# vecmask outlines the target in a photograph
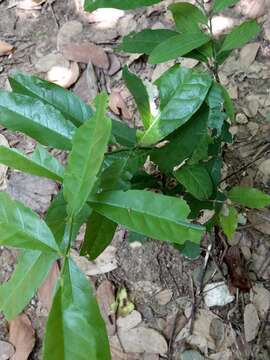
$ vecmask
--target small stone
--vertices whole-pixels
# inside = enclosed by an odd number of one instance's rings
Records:
[[[264,160],[259,166],[259,169],[262,174],[263,174],[265,179],[264,179],[265,181],[263,182],[267,182],[270,178],[270,159],[268,159]]]
[[[260,326],[260,322],[256,308],[253,304],[249,303],[251,304],[246,305],[244,312],[244,328],[245,338],[247,342],[249,342],[253,341],[256,337]]]
[[[8,342],[7,342],[0,340],[0,360],[6,360],[11,359],[15,352],[15,350],[13,346]]]
[[[237,126],[231,126],[229,130],[232,136],[235,136],[238,132],[239,131],[239,127]]]
[[[140,313],[136,310],[133,310],[130,314],[124,317],[119,317],[117,320],[117,325],[118,329],[125,330],[129,330],[136,327],[138,325],[142,322],[142,317]]]
[[[255,122],[249,122],[247,125],[248,129],[250,132],[252,136],[254,136],[258,133],[259,127],[259,125]]]
[[[243,113],[239,113],[235,115],[237,116],[236,117],[235,119],[238,124],[244,124],[248,123],[248,119],[246,115]]]
[[[244,257],[247,261],[251,258],[251,253],[250,248],[246,246],[243,246],[240,248],[242,253]]]
[[[252,116],[250,117],[255,117],[257,114],[259,107],[259,102],[255,99],[250,101],[249,101],[247,106],[250,114]]]
[[[257,43],[251,43],[246,45],[241,49],[240,54],[240,58],[239,56],[240,63],[244,68],[248,69],[249,67],[254,61],[256,57],[258,50],[260,46],[260,43],[256,42]]]
[[[270,42],[270,21],[266,21],[268,22],[265,22],[263,27],[264,31],[264,39]]]
[[[166,289],[158,293],[155,297],[159,305],[163,306],[170,302],[171,299],[173,294],[172,290]]]

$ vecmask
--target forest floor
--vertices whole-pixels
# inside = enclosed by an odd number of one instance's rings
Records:
[[[270,209],[244,211],[241,215],[241,223],[230,245],[235,247],[231,262],[236,264],[235,272],[240,273],[238,290],[230,294],[232,286],[227,267],[223,262],[224,244],[220,243],[209,251],[202,246],[201,256],[192,261],[184,257],[170,245],[156,241],[128,242],[125,230],[119,229],[112,244],[99,261],[92,263],[79,257],[74,248],[73,255],[97,290],[97,295],[103,309],[108,310],[108,303],[113,302],[116,291],[122,288],[127,289],[129,299],[136,307],[127,317],[115,319],[110,323],[105,315],[109,330],[113,360],[204,359],[228,360],[235,359],[270,360]],[[80,0],[51,0],[36,2],[29,0],[0,0],[0,40],[9,43],[13,48],[8,56],[0,56],[0,89],[9,89],[8,75],[17,70],[41,76],[67,86],[84,100],[91,103],[98,91],[103,90],[111,94],[110,109],[124,121],[131,124],[139,125],[139,118],[132,100],[121,79],[121,69],[126,64],[143,79],[150,82],[158,78],[173,63],[154,66],[148,65],[144,56],[119,53],[116,48],[124,35],[147,28],[173,27],[169,12],[165,12],[167,5],[175,1],[165,1],[155,6],[134,11],[100,10],[88,15],[82,11]],[[246,18],[257,18],[262,25],[262,32],[256,40],[230,56],[220,70],[220,80],[228,89],[234,101],[237,117],[230,129],[236,142],[225,149],[223,176],[227,178],[221,185],[243,184],[257,187],[269,193],[270,188],[270,0],[241,0],[238,6],[230,9],[214,21],[214,30],[218,35]],[[14,352],[13,344],[20,353],[16,359],[41,359],[41,347],[50,301],[49,297],[55,272],[53,268],[50,278],[25,310],[25,315],[9,324],[0,313],[0,360],[9,359]],[[58,190],[56,184],[51,181],[8,170],[0,167],[1,188],[42,215],[46,212],[52,197]],[[35,142],[25,136],[0,128],[0,144],[8,141],[9,146],[24,150],[28,155],[34,150]],[[17,251],[0,247],[0,284],[10,277],[16,263]],[[206,292],[200,295],[200,287],[218,283],[224,290],[219,306],[207,306]],[[85,60],[89,56],[82,43],[91,43],[97,46],[91,54],[92,64]],[[197,62],[190,59],[179,59],[184,66],[197,67]],[[208,255],[209,257],[203,285],[199,279]],[[66,154],[55,152],[56,156],[64,161]],[[252,285],[250,291],[244,292],[248,280]],[[82,238],[83,228],[75,246],[79,247]],[[207,7],[212,1],[205,1]]]

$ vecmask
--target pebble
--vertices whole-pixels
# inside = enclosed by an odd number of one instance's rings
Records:
[[[248,123],[248,119],[246,115],[243,113],[239,113],[235,115],[237,116],[236,117],[235,119],[238,124],[244,124]]]

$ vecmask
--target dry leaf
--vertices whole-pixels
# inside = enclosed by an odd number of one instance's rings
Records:
[[[15,351],[14,347],[8,342],[2,341],[0,339],[0,360],[7,360],[11,358],[14,355]]]
[[[172,290],[168,289],[164,289],[155,296],[155,298],[160,306],[163,306],[167,304],[171,301],[173,294]]]
[[[0,39],[0,56],[7,55],[11,54],[14,47],[10,44],[4,41],[1,41]]]
[[[136,327],[138,325],[142,322],[142,317],[140,313],[138,311],[134,310],[131,313],[124,317],[120,316],[118,317],[117,322],[117,328],[122,331],[123,330],[129,330]]]
[[[6,178],[8,169],[9,168],[5,165],[0,164],[0,191],[1,191],[5,190],[7,185],[6,182]],[[0,145],[2,146],[9,147],[9,144],[7,140],[4,136],[0,134]]]
[[[42,304],[44,308],[46,308],[48,312],[50,311],[52,304],[53,294],[54,290],[59,274],[59,269],[58,264],[56,261],[52,266],[52,267],[47,277],[43,283],[38,290],[38,297]]]
[[[87,64],[90,62],[94,65],[105,69],[109,69],[109,60],[107,55],[103,48],[96,45],[92,43],[83,43],[79,44],[71,43],[63,46],[62,51],[65,58],[72,61],[79,62]]]
[[[115,302],[115,289],[113,285],[110,281],[106,280],[104,280],[99,286],[96,292],[96,296],[101,312],[103,318],[105,322],[107,330],[109,336],[113,336],[115,334],[116,330],[116,318],[115,314],[112,310],[112,306]]]
[[[95,98],[98,93],[98,87],[96,75],[93,67],[92,63],[88,63],[87,68],[83,73],[74,88],[74,92],[79,96],[87,103],[91,103]]]
[[[112,246],[108,246],[94,261],[89,261],[86,257],[82,256],[79,256],[77,252],[75,250],[71,250],[71,256],[72,258],[75,262],[82,272],[89,276],[94,276],[99,274],[103,274],[111,271],[117,268],[118,266],[116,258],[116,248]]]
[[[233,246],[228,249],[224,259],[228,267],[228,269],[230,277],[231,285],[236,288],[239,288],[241,291],[246,292],[250,290],[251,286],[250,280],[247,272],[244,265],[244,260],[241,254],[239,246]]]
[[[112,360],[141,360],[142,358],[140,354],[132,353],[126,353],[124,352],[117,335],[115,335],[109,339],[110,343],[110,348],[111,352]]]
[[[39,6],[47,0],[35,0],[37,1],[31,0],[23,0],[19,2],[18,2],[16,6],[18,9],[25,10],[40,10],[41,8],[41,6]]]
[[[244,312],[244,326],[245,338],[247,342],[249,342],[253,341],[256,337],[260,326],[260,322],[257,311],[254,305],[250,303],[251,304],[246,305]]]
[[[69,61],[64,58],[62,54],[58,53],[51,53],[44,56],[43,56],[35,63],[35,67],[38,72],[48,72],[52,67],[56,66],[60,66],[68,68],[69,66]]]
[[[121,343],[123,347],[126,352],[137,353],[147,353],[166,354],[168,349],[167,343],[164,337],[157,331],[153,329],[142,327],[137,327],[127,331],[123,329],[121,332],[120,328],[118,335]]]
[[[251,297],[250,297],[252,302],[255,306],[261,319],[264,319],[270,307],[270,292],[265,288],[261,286],[254,286],[252,289],[251,293]]]
[[[49,71],[47,74],[47,80],[65,88],[68,88],[76,82],[79,77],[80,72],[78,64],[75,62],[71,62],[69,67],[68,68],[60,65],[53,66]]]
[[[15,353],[10,360],[27,360],[29,355],[32,351],[34,347],[35,343],[35,333],[30,320],[25,314],[21,314],[14,319],[10,321],[9,326],[9,342],[14,345],[15,349]]]
[[[63,47],[65,45],[72,42],[73,38],[75,40],[81,34],[83,30],[83,24],[76,20],[72,20],[72,21],[65,22],[61,27],[57,35],[57,49],[60,51]]]
[[[124,119],[129,120],[132,118],[132,114],[129,111],[125,102],[123,98],[118,90],[113,90],[110,96],[109,103],[109,108],[110,108],[112,112],[121,117],[121,115]]]

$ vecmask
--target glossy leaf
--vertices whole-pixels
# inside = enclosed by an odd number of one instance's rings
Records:
[[[207,200],[212,194],[213,190],[213,186],[211,178],[208,172],[203,165],[196,164],[198,165],[188,165],[184,166],[175,172],[174,174],[176,178],[186,189],[186,190],[196,198],[200,200]]]
[[[270,205],[270,195],[267,194],[257,189],[249,187],[241,186],[237,186],[233,188],[227,193],[228,198],[232,201],[246,207],[258,209],[260,209]]]
[[[61,359],[70,360],[111,360],[108,339],[105,326],[100,314],[98,305],[95,298],[89,281],[85,276],[69,258],[65,263],[61,281],[58,285],[57,291],[54,297],[52,308],[47,323],[43,349],[43,360],[57,360]]]
[[[22,204],[13,200],[6,193],[0,192],[0,226],[1,230],[0,235],[0,245],[10,246],[25,249],[39,250],[49,252],[59,252],[59,248],[48,226],[31,210],[27,208]]]
[[[146,88],[142,80],[133,73],[131,73],[128,69],[126,65],[123,70],[123,79],[128,89],[132,95],[135,101],[142,120],[145,129],[147,129],[150,125],[152,120],[152,116],[150,108],[150,102],[148,93]]]
[[[138,7],[149,6],[160,2],[163,0],[131,0],[133,1],[127,0],[85,0],[84,5],[84,9],[87,11],[91,12],[99,8],[114,8],[126,10],[138,8]]]
[[[235,5],[239,0],[215,0],[213,5],[212,12],[214,13],[218,13],[222,11],[228,7]]]
[[[51,105],[62,113],[64,117],[77,126],[79,126],[93,115],[92,109],[88,106],[77,96],[72,92],[67,90],[62,87],[39,78],[35,76],[20,73],[16,73],[9,76],[9,82],[14,92],[29,96],[40,100],[47,104]]]
[[[60,149],[67,150],[71,149],[71,141],[76,128],[72,123],[65,119],[60,112],[50,105],[45,104],[39,100],[23,95],[2,91],[0,93],[0,124],[14,131],[20,131],[33,138],[42,144]]]
[[[228,238],[230,240],[231,240],[237,228],[238,222],[238,213],[236,209],[234,207],[230,206],[224,206],[222,210],[219,215],[219,219],[220,225],[225,234]]]
[[[188,32],[195,33],[200,31],[199,24],[208,24],[208,19],[198,7],[189,3],[183,2],[179,2],[181,3],[176,3],[169,6],[169,10],[171,11],[177,28],[179,32]]]
[[[126,146],[131,147],[135,145],[137,140],[136,137],[136,130],[135,128],[131,128],[122,122],[112,119],[112,134],[115,138],[118,143],[124,146]]]
[[[194,33],[183,33],[172,37],[164,41],[156,47],[151,54],[149,58],[149,64],[157,64],[172,60],[182,56],[188,53],[193,50],[198,48],[209,41],[209,37],[205,34],[201,32]]]
[[[210,57],[211,59],[213,56],[212,39],[205,44],[198,48],[182,56],[187,58],[191,58],[207,63]]]
[[[221,87],[224,101],[224,107],[231,121],[234,121],[235,115],[234,107],[233,102],[225,87],[224,88],[221,84],[220,87]]]
[[[54,199],[51,204],[46,214],[45,219],[46,224],[48,225],[54,236],[57,243],[63,252],[65,249],[64,236],[66,227],[67,215],[68,217],[66,209],[67,204],[63,196],[63,192],[61,190]],[[75,240],[77,234],[82,224],[86,223],[91,213],[91,210],[87,204],[85,204],[82,209],[79,213],[73,220],[72,232],[71,237],[71,242]]]
[[[151,145],[161,140],[179,127],[186,123],[201,106],[207,94],[212,82],[211,78],[206,73],[199,73],[193,70],[175,65],[166,72],[156,81],[160,94],[160,115],[152,122],[150,127],[143,135],[140,140],[140,143],[144,145]]]
[[[11,149],[4,146],[0,146],[0,163],[12,168],[34,175],[39,176],[46,177],[56,181],[62,182],[64,173],[64,167],[60,164],[56,158],[55,158],[41,146],[38,144],[35,150],[31,157],[28,157],[23,153],[15,148]]]
[[[175,166],[179,165],[185,160],[191,157],[196,148],[201,141],[207,133],[207,127],[208,115],[209,111],[206,105],[203,105],[195,115],[184,125],[171,134],[168,138],[169,143],[162,148],[153,150],[150,155],[152,161],[153,161],[158,165],[160,170],[166,173],[171,172]]]
[[[238,48],[244,45],[258,35],[261,29],[260,25],[255,21],[257,20],[249,20],[234,28],[231,33],[230,33],[226,36],[224,41],[220,50],[220,53],[223,52],[237,48]]]
[[[80,255],[84,255],[88,256],[92,260],[93,260],[100,255],[103,251],[111,242],[115,233],[117,225],[116,223],[101,215],[93,211],[91,215],[88,220],[83,245],[80,252]]]
[[[133,32],[123,38],[122,42],[118,48],[118,50],[123,51],[129,53],[136,53],[141,54],[139,53],[150,55],[154,48],[162,42],[174,36],[179,34],[175,31],[164,29],[146,29],[142,31],[137,33]]]
[[[156,239],[178,243],[182,243],[187,240],[199,242],[205,228],[188,223],[186,219],[190,211],[188,206],[185,201],[181,199],[158,194],[152,192],[137,190],[130,190],[125,192],[119,191],[106,192],[91,198],[90,202],[91,206],[99,213],[113,221],[126,227],[131,230]]]
[[[30,250],[26,250],[21,253],[18,258],[18,262],[15,270],[10,280],[0,286],[0,309],[4,314],[7,320],[11,320],[24,310],[25,307],[30,301],[39,287],[45,279],[49,272],[53,263],[57,258],[56,254],[41,253],[40,251]]]
[[[103,161],[104,153],[106,150],[111,131],[111,123],[110,119],[106,117],[106,111],[108,98],[106,94],[103,93],[98,95],[95,101],[96,109],[95,115],[88,121],[83,124],[77,131],[74,137],[72,150],[69,156],[63,183],[64,191],[64,196],[67,202],[67,211],[69,216],[74,217],[80,211],[92,190],[97,178],[97,176]]]
[[[193,260],[199,257],[201,249],[200,248],[200,244],[198,244],[188,241],[187,241],[182,245],[175,245],[175,246],[179,251],[181,254],[181,255]]]
[[[79,126],[93,116],[93,111],[90,106],[86,105],[81,99],[72,92],[65,89],[59,86],[34,76],[20,73],[16,73],[9,77],[9,81],[14,92],[29,96],[40,100],[47,104],[51,105],[62,113],[63,116],[77,126]],[[136,142],[136,130],[128,127],[127,125],[112,118],[112,133],[119,144],[126,146],[133,146]]]

